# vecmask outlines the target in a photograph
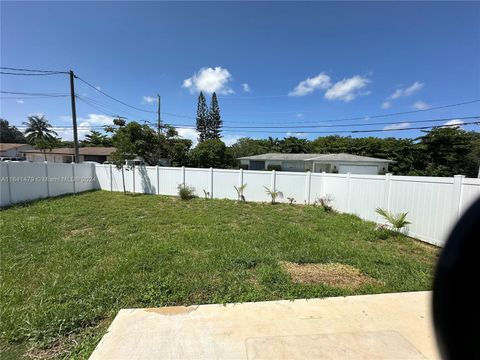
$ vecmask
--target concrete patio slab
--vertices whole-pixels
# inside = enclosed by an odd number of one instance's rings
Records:
[[[91,356],[90,360],[123,359],[336,359],[440,359],[435,343],[430,308],[431,292],[411,292],[319,299],[263,302],[221,305],[207,305],[184,307],[170,307],[146,309],[126,309],[119,312],[105,335]]]

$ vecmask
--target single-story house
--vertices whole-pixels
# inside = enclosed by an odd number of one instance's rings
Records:
[[[25,151],[34,149],[32,145],[27,144],[17,143],[0,143],[0,157],[3,158],[25,158]]]
[[[88,161],[100,163],[107,161],[107,159],[115,149],[114,147],[80,147],[79,150],[80,162]],[[74,148],[54,148],[54,149],[46,151],[46,156],[47,162],[64,163],[71,163],[74,159]],[[28,150],[26,153],[26,160],[32,162],[45,162],[45,157],[43,151],[39,150]]]
[[[384,159],[361,156],[343,153],[335,154],[297,154],[275,153],[268,153],[259,155],[247,156],[239,158],[242,168],[252,170],[278,170],[298,172],[303,172],[308,171],[315,172],[338,173],[367,174],[384,174],[388,172],[388,165],[395,161]]]

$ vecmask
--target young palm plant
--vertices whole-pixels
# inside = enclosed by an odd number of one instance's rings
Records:
[[[234,186],[235,189],[237,193],[237,200],[240,202],[245,202],[246,200],[244,195],[244,191],[247,185],[248,184],[244,184],[238,187]]]
[[[279,198],[283,198],[283,194],[281,191],[277,190],[273,190],[268,188],[269,187],[264,186],[265,189],[267,194],[271,197],[271,205],[276,204],[276,199]]]
[[[412,223],[406,219],[408,213],[402,213],[394,214],[382,208],[377,208],[376,210],[377,214],[378,214],[384,218],[390,225],[394,231],[399,232],[408,225]]]

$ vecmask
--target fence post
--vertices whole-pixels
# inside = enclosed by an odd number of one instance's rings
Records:
[[[47,192],[47,197],[50,197],[50,191],[48,169],[48,163],[49,162],[45,161],[45,170],[46,176]]]
[[[454,211],[454,218],[457,219],[460,217],[461,211],[461,207],[463,191],[463,181],[464,175],[454,175],[453,182],[453,196],[452,200]]]
[[[110,191],[113,192],[113,173],[112,164],[109,164],[109,168],[110,180]]]
[[[309,171],[308,170],[306,174],[305,193],[305,203],[306,205],[310,205],[310,200],[311,182],[311,172]]]
[[[243,170],[241,167],[239,170],[239,185],[240,187],[243,186]]]
[[[392,174],[390,173],[386,173],[385,176],[385,181],[384,200],[384,206],[388,212],[389,210],[390,212],[390,204],[391,184],[391,178]]]
[[[213,183],[213,169],[214,168],[210,167],[210,171],[209,173],[210,177],[209,181],[210,195],[211,200],[213,197],[214,184]]]
[[[347,213],[350,213],[350,191],[351,173],[349,172],[348,171],[346,175],[347,177]]]
[[[157,179],[156,177],[157,191],[157,195],[160,195],[160,191],[159,187],[160,183],[159,174],[159,167],[160,166],[156,165],[156,175]]]
[[[8,188],[9,198],[9,202],[5,205],[9,205],[13,203],[12,195],[11,182],[10,175],[9,162],[4,162],[4,163],[6,166],[7,178]]]
[[[276,171],[274,170],[272,170],[271,177],[271,187],[272,191],[275,191],[276,189]]]
[[[135,166],[136,165],[132,166],[132,177],[133,189],[133,193],[135,193]]]
[[[185,186],[185,166],[182,166],[182,186]]]
[[[72,162],[72,173],[73,189],[73,193],[76,194],[76,190],[75,173],[75,163]]]

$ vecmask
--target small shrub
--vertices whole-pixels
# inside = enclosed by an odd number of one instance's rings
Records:
[[[328,212],[333,211],[333,203],[334,199],[333,195],[329,194],[326,194],[325,196],[317,198],[314,202],[314,206],[318,205],[322,207],[324,210]]]
[[[243,193],[247,185],[248,184],[244,184],[238,187],[234,186],[235,189],[237,193],[237,200],[240,202],[244,202],[246,201],[245,197]]]
[[[281,171],[282,169],[281,165],[278,165],[270,164],[267,166],[267,170],[270,171],[274,170],[277,171]]]
[[[195,189],[193,187],[181,184],[178,187],[178,193],[179,197],[183,200],[188,200],[192,199],[196,197],[195,193]]]
[[[287,197],[288,202],[289,200],[289,205],[293,205],[294,202],[295,204],[296,200],[292,197]]]
[[[283,198],[283,194],[281,191],[277,190],[272,190],[264,186],[265,189],[267,194],[271,197],[271,205],[276,204],[276,199],[279,198]]]
[[[376,210],[377,214],[378,214],[384,218],[390,225],[392,229],[396,232],[401,232],[407,225],[412,224],[406,218],[408,213],[407,212],[403,213],[394,214],[382,208],[377,208]]]

